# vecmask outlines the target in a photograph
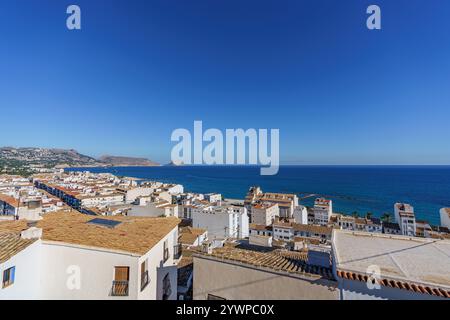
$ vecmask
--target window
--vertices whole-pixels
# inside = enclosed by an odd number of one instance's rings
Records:
[[[149,283],[148,266],[148,261],[147,259],[141,263],[141,291],[143,291]]]
[[[5,288],[12,285],[14,283],[15,275],[15,267],[10,267],[12,268],[6,269],[3,273],[3,283],[2,287]]]
[[[164,241],[163,250],[163,261],[165,262],[169,259],[169,255],[168,240],[166,240]]]
[[[116,267],[115,268],[115,273],[111,294],[113,296],[128,296],[129,282],[129,267],[124,267],[120,266]]]

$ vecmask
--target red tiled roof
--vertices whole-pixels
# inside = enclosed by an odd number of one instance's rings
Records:
[[[450,298],[450,292],[440,288],[434,288],[417,284],[404,282],[395,280],[381,279],[378,284],[385,286],[405,290],[407,290],[419,293],[432,295],[446,298]],[[337,272],[337,276],[344,279],[365,282],[368,280],[368,276],[358,273],[344,271],[338,270]]]

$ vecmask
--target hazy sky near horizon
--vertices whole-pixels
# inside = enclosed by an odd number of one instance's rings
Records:
[[[331,0],[244,0],[76,0],[66,1],[44,0],[1,0],[0,5],[0,146],[29,146],[71,148],[92,156],[105,154],[147,157],[160,162],[168,162],[173,144],[169,139],[173,130],[179,128],[192,129],[194,120],[202,120],[204,128],[279,128],[281,162],[287,164],[450,164],[450,2],[446,0],[351,0],[347,1]],[[69,31],[66,27],[66,7],[71,4],[80,5],[82,14],[82,31]],[[371,31],[366,28],[366,8],[371,4],[380,5],[382,12],[382,30]]]

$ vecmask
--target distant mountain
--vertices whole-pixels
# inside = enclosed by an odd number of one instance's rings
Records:
[[[95,166],[102,165],[96,159],[79,153],[75,150],[39,148],[29,147],[24,148],[6,147],[0,147],[0,163],[5,167],[37,166],[48,167],[65,167],[88,166]]]
[[[100,156],[99,161],[106,165],[113,166],[159,166],[160,164],[145,158],[128,157],[120,156],[115,156],[105,155],[101,157]]]
[[[167,166],[182,166],[185,164],[181,161],[172,161],[169,163],[165,165]]]

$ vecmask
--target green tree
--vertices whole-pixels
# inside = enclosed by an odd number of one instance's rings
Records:
[[[353,211],[351,215],[356,218],[359,217],[359,213],[356,211],[354,211],[354,213]]]
[[[391,214],[386,212],[381,216],[381,220],[384,222],[388,222],[387,223],[391,222],[392,218]]]
[[[366,219],[371,219],[373,217],[373,213],[371,212],[367,212],[366,215]]]

